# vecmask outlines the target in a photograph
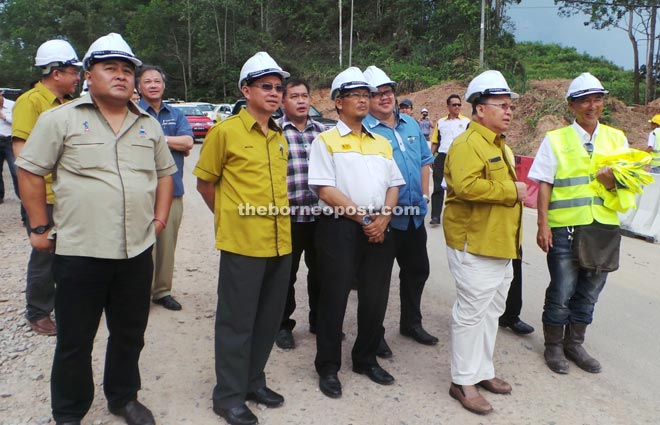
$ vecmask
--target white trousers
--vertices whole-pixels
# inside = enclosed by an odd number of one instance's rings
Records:
[[[483,380],[494,378],[493,355],[498,328],[498,320],[505,308],[507,294],[513,275],[512,263],[510,259],[505,259],[475,255],[447,247],[447,256],[449,268],[455,280],[457,295],[456,301],[453,306],[451,330],[452,348],[451,370],[452,382],[459,385],[473,385]]]

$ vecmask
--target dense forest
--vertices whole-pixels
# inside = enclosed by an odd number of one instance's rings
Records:
[[[23,88],[40,76],[33,66],[33,57],[39,44],[50,38],[64,38],[71,42],[81,59],[92,40],[111,31],[121,33],[144,62],[163,66],[169,77],[168,95],[188,100],[231,101],[238,95],[236,84],[241,64],[256,51],[266,50],[292,75],[306,79],[320,87],[328,86],[336,73],[349,65],[364,67],[375,64],[384,69],[397,81],[401,92],[415,91],[448,80],[464,80],[479,72],[481,11],[481,2],[476,0],[365,0],[355,1],[341,0],[243,0],[28,0],[0,0],[0,86]],[[487,0],[484,19],[484,68],[500,69],[515,87],[524,91],[526,80],[536,78],[572,78],[578,69],[601,70],[596,72],[621,99],[631,101],[632,74],[604,61],[577,54],[575,50],[537,44],[516,44],[506,14],[507,7],[521,0]],[[577,68],[576,60],[586,62]]]

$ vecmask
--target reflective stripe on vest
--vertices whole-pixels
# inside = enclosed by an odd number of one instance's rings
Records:
[[[603,199],[597,196],[590,184],[594,179],[592,160],[582,143],[572,125],[556,130],[547,133],[554,154],[557,159],[558,164],[550,200],[548,214],[549,227],[558,227],[590,224],[595,220],[604,224],[619,224],[618,217],[615,211],[604,206]],[[594,141],[594,156],[602,155],[626,144],[623,132],[599,123],[598,133]]]

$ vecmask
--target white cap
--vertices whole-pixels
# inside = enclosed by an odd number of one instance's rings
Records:
[[[110,33],[99,38],[91,44],[83,59],[84,69],[89,69],[93,63],[103,60],[112,58],[125,60],[130,62],[137,67],[141,66],[142,62],[134,55],[130,47],[119,33]]]
[[[331,86],[330,99],[334,100],[340,92],[346,91],[358,88],[364,88],[368,89],[372,92],[377,92],[376,88],[368,83],[364,75],[358,67],[350,67],[337,75],[334,79]]]
[[[247,60],[241,69],[239,79],[238,86],[240,90],[244,82],[250,83],[252,81],[266,75],[273,74],[278,74],[284,79],[290,77],[290,74],[282,69],[268,53],[263,51],[257,53]]]
[[[516,93],[511,91],[503,75],[499,71],[493,70],[487,70],[473,79],[468,86],[465,96],[466,102],[473,103],[478,97],[489,95],[509,95],[512,99],[516,99],[520,96]]]
[[[421,113],[428,113],[428,109],[424,108],[422,110],[421,108]]]
[[[397,84],[387,76],[384,71],[373,65],[367,68],[363,73],[365,79],[367,83],[374,87],[379,87],[383,85],[393,85]]]
[[[54,40],[49,40],[40,45],[36,53],[35,60],[35,66],[44,68],[44,73],[49,74],[51,66],[75,66],[80,67],[82,65],[74,49],[67,41],[59,39],[52,39]]]
[[[586,72],[581,74],[571,82],[566,94],[566,98],[576,98],[592,94],[605,94],[609,93],[602,85],[600,81],[590,73]]]

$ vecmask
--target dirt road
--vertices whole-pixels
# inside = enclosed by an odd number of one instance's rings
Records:
[[[660,321],[660,246],[624,237],[621,269],[611,275],[596,309],[596,323],[588,329],[586,348],[604,365],[602,374],[591,375],[572,365],[569,375],[557,375],[548,370],[542,359],[543,343],[540,319],[545,288],[549,279],[544,256],[535,244],[536,218],[534,209],[524,214],[525,238],[523,318],[536,328],[535,334],[521,338],[507,331],[499,332],[495,356],[496,373],[514,386],[511,396],[486,395],[496,411],[487,417],[474,416],[449,397],[449,319],[455,293],[446,262],[442,228],[429,228],[429,251],[433,269],[423,297],[424,325],[441,340],[436,347],[421,346],[398,334],[398,270],[395,266],[385,333],[395,356],[380,363],[397,379],[393,386],[382,387],[350,371],[350,349],[356,334],[356,294],[351,294],[345,325],[344,366],[340,374],[345,394],[337,401],[321,395],[313,366],[315,339],[307,331],[305,290],[298,291],[297,328],[293,331],[298,347],[288,353],[275,348],[266,370],[269,385],[287,398],[284,407],[270,410],[252,405],[262,424],[395,425],[448,424],[660,424],[660,399],[654,390],[660,377],[658,325]],[[174,294],[185,309],[175,313],[153,305],[141,361],[142,383],[141,400],[153,410],[160,425],[190,424],[200,425],[225,423],[211,412],[210,394],[214,383],[213,354],[213,327],[219,254],[213,248],[212,216],[196,192],[191,172],[199,152],[198,144],[186,162],[185,214],[180,234],[175,275]],[[49,377],[55,339],[34,335],[24,322],[24,279],[29,243],[20,223],[18,202],[10,191],[0,209],[0,425],[50,424]],[[108,412],[101,386],[106,330],[101,324],[94,353],[96,399],[83,424],[122,424]],[[301,265],[300,280],[304,278],[305,268]],[[5,183],[10,181],[5,169]]]

